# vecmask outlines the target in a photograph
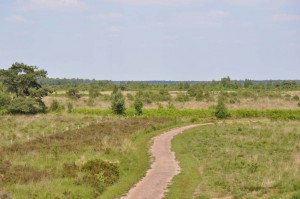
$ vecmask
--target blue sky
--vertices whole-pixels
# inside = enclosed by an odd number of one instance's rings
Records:
[[[0,0],[0,68],[8,68],[13,62],[22,62],[29,65],[35,65],[48,71],[48,77],[85,78],[120,80],[217,80],[227,75],[234,79],[300,79],[300,0]]]

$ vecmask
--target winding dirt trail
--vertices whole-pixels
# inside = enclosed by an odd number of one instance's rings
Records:
[[[175,153],[171,151],[171,141],[174,136],[181,133],[185,130],[196,127],[200,126],[209,125],[213,123],[207,123],[203,124],[199,124],[191,125],[174,129],[153,138],[153,144],[151,148],[151,155],[155,158],[150,168],[147,172],[146,176],[129,191],[126,196],[120,199],[159,199],[163,198],[169,184],[174,176],[180,173],[180,168],[178,162],[175,157]]]

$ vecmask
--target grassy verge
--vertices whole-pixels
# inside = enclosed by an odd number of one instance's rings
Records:
[[[173,142],[173,148],[180,163],[182,170],[181,174],[175,177],[169,193],[166,198],[179,198],[183,199],[192,198],[221,198],[225,197],[234,198],[288,198],[295,199],[300,197],[300,125],[298,121],[289,122],[283,121],[272,122],[266,120],[259,122],[248,122],[240,123],[236,122],[227,124],[225,123],[201,127],[190,130],[183,134],[176,136]]]
[[[300,120],[300,110],[264,110],[242,109],[233,109],[229,111],[230,117],[238,119],[239,118],[249,118],[266,117],[270,119],[298,120]],[[161,109],[147,109],[143,110],[143,117],[150,118],[170,118],[191,117],[199,117],[203,118],[208,117],[214,117],[214,109],[169,109],[163,108]],[[82,114],[95,115],[103,115],[107,116],[113,114],[110,109],[75,109],[74,113]],[[135,113],[133,109],[126,109],[126,116],[134,116]]]

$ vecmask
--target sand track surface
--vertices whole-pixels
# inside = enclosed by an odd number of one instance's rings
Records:
[[[200,126],[208,125],[212,123],[206,123],[204,124],[198,124],[190,125],[174,129],[162,134],[157,136],[153,138],[153,144],[150,151],[154,161],[153,162],[145,177],[139,182],[128,192],[126,196],[125,196],[120,199],[158,199],[163,198],[167,190],[167,188],[174,176],[180,173],[180,169],[178,161],[176,160],[175,153],[171,151],[171,141],[175,135],[179,134],[188,129]]]

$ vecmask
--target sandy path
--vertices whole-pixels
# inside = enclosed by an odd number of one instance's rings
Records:
[[[146,176],[129,191],[126,196],[120,199],[158,199],[163,198],[165,192],[166,192],[168,184],[169,184],[174,176],[180,173],[180,168],[178,163],[175,157],[175,153],[171,151],[171,141],[174,136],[181,133],[185,130],[199,126],[208,125],[212,123],[208,123],[204,124],[196,124],[174,129],[167,132],[158,136],[154,137],[153,142],[151,149],[151,153],[154,158],[153,162],[150,169],[147,172]]]

